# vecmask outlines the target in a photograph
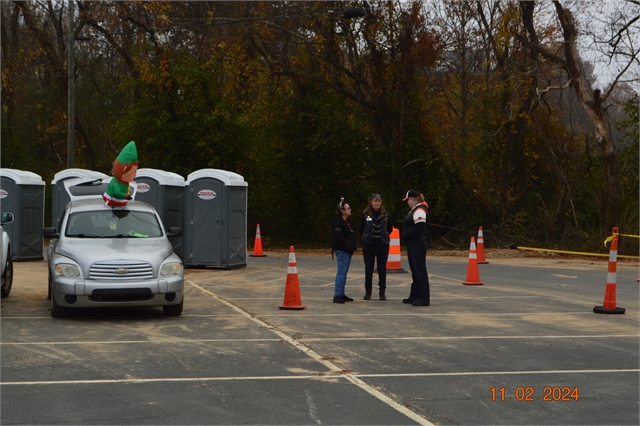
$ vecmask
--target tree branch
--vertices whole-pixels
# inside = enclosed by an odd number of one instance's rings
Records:
[[[538,88],[536,88],[536,94],[539,95],[553,89],[563,89],[568,87],[572,82],[571,78],[570,78],[565,85],[549,86],[548,85],[546,89],[541,90]]]

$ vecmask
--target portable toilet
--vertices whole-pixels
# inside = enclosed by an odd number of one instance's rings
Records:
[[[175,173],[149,168],[142,168],[137,170],[136,175],[137,190],[136,199],[147,203],[154,207],[159,214],[165,228],[167,230],[171,227],[181,227],[183,230],[182,236],[178,237],[170,238],[174,251],[180,258],[184,259],[184,233],[185,185],[185,179],[181,176]]]
[[[189,174],[185,183],[186,195],[185,239],[184,262],[186,266],[209,266],[231,268],[246,266],[247,256],[247,195],[248,185],[240,175],[232,172],[215,169],[202,169]]]
[[[61,171],[55,174],[53,180],[51,181],[52,191],[51,225],[52,226],[57,228],[58,222],[64,213],[66,206],[70,199],[67,189],[65,187],[64,182],[70,179],[79,178],[96,179],[100,179],[100,180],[109,178],[106,174],[99,172],[84,169],[74,168],[70,168]]]
[[[35,173],[13,169],[0,168],[0,210],[13,213],[14,221],[3,226],[12,241],[11,257],[16,260],[42,260],[44,256],[42,229],[44,225],[45,191],[45,182]]]

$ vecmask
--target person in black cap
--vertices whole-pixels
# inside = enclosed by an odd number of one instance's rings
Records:
[[[390,217],[382,205],[381,194],[373,194],[361,218],[359,230],[362,237],[363,247],[363,255],[365,266],[365,291],[364,300],[370,300],[372,294],[373,276],[374,266],[377,258],[377,266],[379,293],[380,300],[386,300],[386,265],[388,258],[390,235],[393,229]]]
[[[355,239],[351,225],[347,222],[347,218],[351,215],[351,207],[342,198],[337,207],[336,216],[331,220],[332,234],[332,249],[336,256],[337,262],[337,273],[335,279],[334,297],[332,302],[339,303],[351,302],[353,299],[345,295],[345,288],[347,276],[353,254],[357,249],[357,243]]]
[[[426,255],[431,243],[429,228],[429,219],[428,204],[424,201],[424,197],[417,191],[412,189],[408,191],[403,199],[408,205],[411,210],[404,220],[402,234],[407,250],[408,258],[413,280],[409,297],[403,300],[403,303],[410,303],[414,306],[430,306],[430,293],[428,275],[426,267]]]

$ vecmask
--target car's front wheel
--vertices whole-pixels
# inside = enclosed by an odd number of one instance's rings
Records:
[[[7,259],[5,267],[5,271],[2,277],[2,284],[0,288],[0,292],[2,299],[8,296],[10,292],[12,287],[13,275],[13,262],[11,256],[7,253]]]
[[[48,291],[47,300],[51,300],[52,295],[52,291],[53,281],[51,277],[51,271],[49,267],[48,268]]]
[[[56,318],[62,318],[71,316],[72,312],[71,308],[64,307],[57,304],[55,296],[52,290],[51,295],[51,317]]]
[[[163,306],[163,311],[165,315],[174,316],[178,316],[182,314],[183,309],[184,295],[180,303],[175,305],[167,305]]]

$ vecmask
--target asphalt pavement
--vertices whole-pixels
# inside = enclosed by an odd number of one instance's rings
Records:
[[[45,262],[15,262],[14,289],[1,305],[0,423],[4,425],[34,424],[133,425],[257,424],[290,425],[401,425],[405,424],[478,425],[579,425],[640,424],[639,411],[640,390],[638,264],[618,264],[616,302],[627,311],[622,315],[595,314],[592,307],[603,304],[608,264],[602,261],[493,259],[478,268],[483,285],[463,286],[468,264],[466,257],[426,257],[431,286],[431,306],[415,307],[400,302],[409,295],[410,273],[388,274],[387,300],[362,300],[364,267],[362,256],[354,255],[345,290],[356,301],[344,304],[331,303],[336,265],[331,256],[296,252],[298,286],[304,310],[281,310],[287,277],[288,252],[266,252],[267,257],[249,258],[245,269],[187,269],[185,306],[181,317],[165,317],[161,308],[128,308],[84,310],[72,318],[51,319]],[[403,255],[403,269],[409,268]]]

